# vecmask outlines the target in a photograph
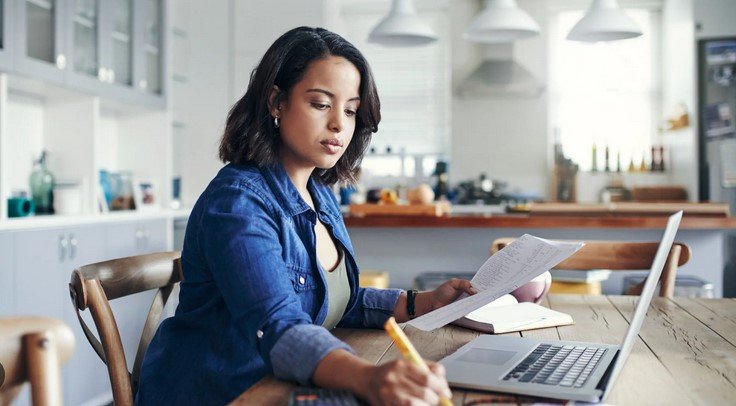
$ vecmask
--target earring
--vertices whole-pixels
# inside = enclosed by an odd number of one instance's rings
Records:
[[[281,127],[280,126],[280,119],[277,115],[275,118],[274,116],[274,126],[277,128]]]

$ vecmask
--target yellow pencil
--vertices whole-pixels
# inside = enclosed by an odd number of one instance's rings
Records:
[[[389,335],[400,351],[403,357],[421,369],[428,371],[429,369],[425,362],[411,343],[405,333],[398,325],[393,317],[390,317],[385,323],[384,328],[388,335]],[[444,406],[451,406],[452,402],[443,396],[440,400],[440,404]]]

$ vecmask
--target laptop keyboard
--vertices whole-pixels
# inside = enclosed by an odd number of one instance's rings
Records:
[[[558,346],[546,344],[540,344],[523,360],[510,372],[502,380],[580,388],[585,385],[587,379],[604,354],[607,349],[601,348],[568,345],[564,346]]]

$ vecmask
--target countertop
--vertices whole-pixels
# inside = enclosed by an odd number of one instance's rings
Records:
[[[427,216],[375,216],[357,217],[345,215],[345,223],[347,227],[379,228],[549,228],[568,229],[591,228],[624,229],[662,229],[666,226],[667,216],[627,216],[595,217],[561,215],[549,216],[522,214],[464,214],[451,214],[437,217]],[[702,217],[685,215],[682,220],[680,229],[736,229],[736,217]]]

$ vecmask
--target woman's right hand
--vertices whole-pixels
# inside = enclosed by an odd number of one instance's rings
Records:
[[[430,370],[424,371],[407,360],[401,359],[384,364],[370,367],[367,371],[365,380],[359,384],[361,387],[357,394],[373,405],[408,405],[429,404],[434,405],[439,403],[441,397],[450,398],[451,394],[448,384],[445,378],[445,371],[442,365],[432,362],[427,362]]]

